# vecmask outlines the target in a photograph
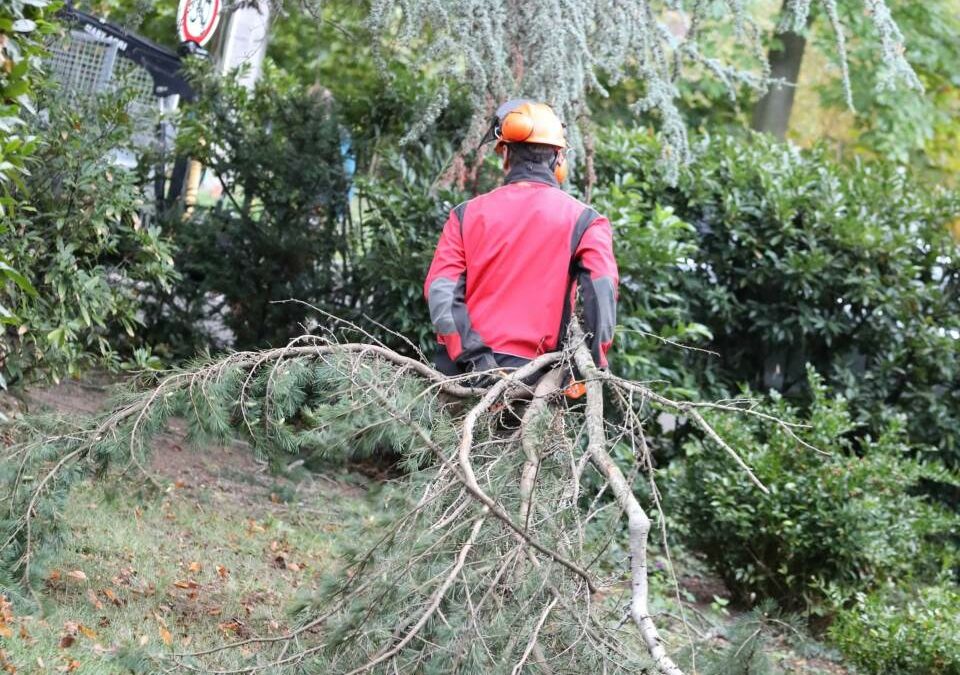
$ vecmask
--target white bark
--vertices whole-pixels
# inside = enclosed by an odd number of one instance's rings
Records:
[[[588,449],[592,462],[607,480],[613,493],[628,519],[629,544],[631,555],[631,581],[632,593],[630,613],[658,670],[665,675],[683,675],[683,671],[673,662],[667,654],[648,608],[648,586],[646,544],[651,524],[649,518],[640,504],[623,474],[607,452],[603,413],[603,392],[600,374],[593,362],[592,356],[584,344],[581,333],[574,336],[574,340],[581,343],[574,354],[576,364],[585,381],[587,392],[586,411],[587,419]],[[579,328],[574,325],[574,330],[579,333]]]

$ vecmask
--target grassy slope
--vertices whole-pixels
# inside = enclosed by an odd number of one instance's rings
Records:
[[[241,448],[206,448],[202,454],[183,448],[176,438],[163,440],[148,471],[162,487],[159,493],[145,494],[134,489],[140,480],[88,484],[72,494],[66,514],[72,536],[61,552],[42,594],[43,611],[31,616],[17,616],[12,637],[2,641],[9,662],[20,672],[53,672],[126,673],[115,656],[131,649],[156,653],[199,650],[251,635],[280,635],[290,628],[290,602],[298,593],[311,591],[321,569],[336,562],[338,537],[345,528],[362,528],[364,515],[377,506],[376,491],[368,492],[365,478],[344,472],[339,478],[303,476],[297,481],[270,476]],[[248,651],[225,656],[223,666],[238,665]]]

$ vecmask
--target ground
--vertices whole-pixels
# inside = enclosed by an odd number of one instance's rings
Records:
[[[9,672],[128,673],[137,653],[168,654],[202,650],[252,635],[279,636],[291,628],[291,605],[317,586],[322,571],[336,562],[339,548],[362,532],[365,518],[382,506],[381,482],[364,474],[362,466],[332,467],[324,474],[299,469],[279,477],[257,462],[245,446],[191,448],[177,423],[158,442],[149,467],[127,466],[128,480],[114,478],[86,484],[72,494],[65,513],[71,535],[48,572],[40,610],[22,614],[16,605],[0,607],[10,634],[1,642]],[[721,583],[688,559],[680,561],[681,592],[687,599],[691,625],[717,649],[726,646],[723,629],[740,614],[724,608],[726,593]],[[95,412],[106,400],[104,385],[94,382],[68,384],[32,393],[30,404],[76,413]],[[846,673],[845,669],[823,658],[800,657],[785,641],[766,644],[778,673]],[[243,649],[224,654],[223,667],[238,666],[251,653]],[[677,626],[672,638],[683,642],[683,633]]]
[[[377,485],[348,466],[324,475],[301,471],[288,478],[274,475],[242,446],[190,448],[177,424],[157,444],[150,466],[142,467],[160,489],[143,489],[152,481],[136,480],[139,467],[126,467],[131,479],[88,483],[71,495],[66,514],[71,534],[42,590],[43,612],[15,618],[15,633],[4,644],[8,661],[20,672],[130,672],[112,664],[114,653],[131,644],[151,652],[193,651],[251,635],[279,635],[289,630],[291,599],[314,588],[320,572],[336,558],[338,537],[346,523],[361,528],[364,516],[377,506]],[[105,398],[99,388],[74,383],[33,394],[31,403],[71,412],[94,412]]]

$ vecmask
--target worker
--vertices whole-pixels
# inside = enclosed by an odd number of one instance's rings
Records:
[[[446,220],[423,288],[440,345],[435,361],[436,368],[448,376],[522,366],[543,353],[556,351],[563,342],[578,287],[587,335],[595,364],[605,369],[615,327],[618,272],[612,246],[610,221],[559,188],[567,174],[566,143],[563,124],[548,105],[518,98],[500,105],[484,141],[496,140],[495,152],[503,158],[504,185],[454,207]]]

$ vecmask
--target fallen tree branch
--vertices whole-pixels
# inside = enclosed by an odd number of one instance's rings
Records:
[[[493,385],[483,390],[445,377],[425,363],[396,354],[382,345],[326,342],[312,335],[281,348],[233,354],[190,370],[166,374],[151,389],[133,397],[91,425],[13,449],[6,457],[19,462],[8,503],[14,518],[5,531],[4,560],[21,547],[20,570],[29,578],[33,547],[42,544],[53,524],[34,520],[61,481],[101,472],[113,459],[151,450],[149,440],[172,414],[187,416],[201,431],[239,434],[255,449],[298,452],[311,444],[333,445],[385,444],[403,455],[407,474],[397,482],[404,498],[362,553],[328,572],[330,581],[297,628],[279,636],[256,637],[170,657],[176,668],[218,673],[275,672],[288,667],[314,672],[355,673],[384,669],[472,669],[479,673],[510,666],[515,673],[534,665],[547,672],[554,663],[561,673],[571,663],[577,672],[637,672],[650,664],[641,650],[623,640],[617,594],[606,592],[630,578],[629,615],[658,671],[670,675],[682,673],[668,655],[649,609],[646,559],[650,520],[632,490],[634,475],[626,477],[609,454],[611,445],[641,433],[642,454],[637,456],[634,472],[653,465],[633,399],[691,418],[709,440],[720,446],[761,490],[767,488],[706,420],[701,410],[758,416],[793,435],[798,426],[737,405],[674,401],[645,386],[596,370],[581,333],[576,332],[567,350],[542,356],[518,370],[497,372]],[[630,566],[604,579],[595,563],[612,558],[604,542],[584,533],[602,523],[613,526],[626,514]],[[586,380],[585,406],[559,398],[560,375],[573,361]],[[615,391],[628,421],[604,420],[603,386]],[[535,387],[524,383],[533,375],[547,371]],[[453,641],[443,632],[454,625],[461,632]],[[608,532],[609,542],[621,535],[615,526]],[[236,658],[254,658],[255,663],[237,664]],[[539,610],[539,619],[531,625],[529,615]],[[522,633],[502,628],[524,625]]]

